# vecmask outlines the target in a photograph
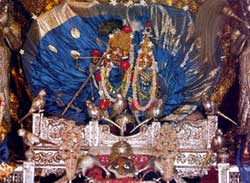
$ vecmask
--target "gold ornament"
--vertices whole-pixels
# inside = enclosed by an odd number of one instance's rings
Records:
[[[48,47],[50,50],[51,51],[55,53],[57,53],[57,48],[52,45],[49,45]]]
[[[18,121],[19,118],[18,117],[19,101],[18,97],[14,94],[12,90],[10,92],[10,97],[9,95],[10,101],[10,114],[13,120],[14,119],[16,121]]]
[[[9,130],[9,126],[7,122],[3,121],[1,122],[0,131],[0,143],[4,140]]]
[[[133,151],[131,145],[127,142],[123,141],[119,141],[119,142],[114,143],[111,148],[110,162],[112,163],[114,161],[118,158],[123,157],[125,157],[131,159],[133,156]]]
[[[64,1],[62,0],[45,0],[45,11],[49,11],[50,10],[55,6]]]
[[[9,126],[7,122],[4,120],[5,110],[4,111],[6,103],[5,102],[4,94],[2,93],[0,93],[0,143],[4,140],[9,130]]]
[[[43,12],[44,7],[45,3],[44,0],[23,0],[21,1],[24,6],[26,10],[30,12],[30,14],[33,13],[37,15]]]
[[[44,13],[50,10],[55,6],[63,2],[65,0],[24,0],[22,1],[21,1],[26,9],[31,13],[38,15],[42,13]],[[167,4],[167,5],[179,8],[182,8],[187,5],[190,7],[190,11],[194,13],[196,13],[202,1],[192,0],[146,0],[146,2],[160,3]],[[97,2],[104,3],[110,3],[110,0],[100,0]],[[121,0],[117,0],[117,3],[123,3],[123,4],[127,3],[127,1]],[[133,0],[132,3],[138,3],[141,1],[137,0]],[[85,1],[88,2],[92,2],[90,1]]]
[[[120,48],[122,53],[125,52],[127,52],[128,53],[130,49],[130,46],[132,42],[131,35],[132,34],[121,31],[118,31],[115,33],[110,35],[110,40],[109,38],[108,44],[111,49],[114,48]]]
[[[10,176],[11,173],[15,171],[13,170],[15,170],[17,166],[14,164],[8,164],[4,162],[0,164],[0,181],[9,176]]]
[[[71,50],[70,55],[71,53],[71,56],[75,59],[77,59],[81,56],[79,52],[75,50]]]
[[[76,39],[80,38],[80,31],[76,28],[72,28],[71,31],[71,36]]]

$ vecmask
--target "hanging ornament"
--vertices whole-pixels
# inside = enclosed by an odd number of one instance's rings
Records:
[[[101,110],[107,110],[109,106],[109,103],[104,99],[100,99],[99,103],[98,104]]]
[[[100,56],[101,52],[99,50],[95,49],[91,51],[91,53],[92,59],[91,59],[93,64],[97,64],[98,62],[98,57]]]
[[[132,109],[130,110],[136,111],[137,109],[137,108],[134,102],[132,102],[130,108]]]
[[[100,55],[100,51],[96,49],[95,49],[91,51],[91,55],[93,56],[97,56],[96,57]]]
[[[123,25],[122,31],[126,33],[131,33],[132,32],[132,28],[130,26],[126,25],[124,27]]]
[[[101,80],[101,74],[99,70],[95,75],[95,77],[96,81],[100,82]]]
[[[81,35],[79,30],[76,28],[72,28],[71,31],[71,36],[76,39],[80,38],[80,34]]]
[[[127,71],[130,67],[130,66],[129,62],[125,61],[120,61],[120,67],[123,71]]]
[[[50,50],[51,51],[55,53],[57,53],[57,48],[52,45],[49,45],[48,47]]]
[[[152,26],[153,25],[149,22],[148,21],[145,25],[146,28],[151,28]]]

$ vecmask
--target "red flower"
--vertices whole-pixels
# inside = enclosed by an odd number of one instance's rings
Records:
[[[137,109],[133,101],[131,105],[131,110],[136,111]]]
[[[130,26],[126,25],[127,26],[123,26],[122,31],[126,33],[131,33],[132,32],[132,28]]]
[[[134,76],[134,72],[132,72],[131,75],[131,81],[133,81]]]
[[[112,102],[109,102],[109,106],[110,108],[114,105],[113,104]]]
[[[0,98],[0,107],[2,104],[2,100]]]
[[[91,55],[93,56],[97,56],[96,57],[100,55],[100,51],[96,49],[95,49],[91,51]]]
[[[152,24],[149,22],[148,21],[145,25],[146,28],[148,28],[152,27]]]
[[[98,82],[101,81],[101,75],[100,71],[95,74],[95,78]]]
[[[98,104],[101,110],[107,110],[109,106],[109,103],[104,99],[100,99],[99,103]]]
[[[87,172],[87,176],[90,177],[97,179],[102,179],[102,171],[99,167],[95,167],[93,168]]]
[[[125,71],[129,69],[130,65],[130,63],[126,61],[120,61],[120,68]]]

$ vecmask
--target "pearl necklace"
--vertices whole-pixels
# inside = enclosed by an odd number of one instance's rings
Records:
[[[109,66],[109,67],[102,66],[101,69],[101,78],[100,87],[103,92],[105,98],[112,102],[115,102],[116,98],[112,97],[108,91],[107,89],[107,85],[109,76],[109,74],[113,66],[112,67],[112,62]],[[125,98],[129,89],[129,88],[131,81],[131,75],[134,62],[134,47],[131,43],[130,47],[129,56],[129,62],[130,66],[128,70],[126,72],[125,86],[118,87],[122,90],[121,95]],[[112,86],[110,82],[108,85],[111,86]],[[120,84],[123,85],[123,82]],[[123,91],[122,89],[123,87]]]

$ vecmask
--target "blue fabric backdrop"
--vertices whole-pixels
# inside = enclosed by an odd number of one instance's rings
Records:
[[[23,56],[23,64],[26,77],[33,94],[37,95],[38,91],[45,88],[47,92],[47,102],[45,110],[47,113],[60,116],[67,104],[77,91],[88,76],[89,72],[90,59],[80,59],[79,64],[82,71],[76,70],[76,65],[74,60],[71,55],[71,50],[76,50],[83,56],[90,56],[93,49],[97,49],[104,53],[107,47],[108,36],[100,36],[98,33],[100,25],[109,20],[124,20],[123,12],[120,16],[106,11],[102,12],[100,7],[95,16],[74,16],[62,24],[51,30],[37,42],[27,41],[25,45],[25,53]],[[159,4],[150,4],[146,7],[136,6],[126,9],[128,18],[131,22],[135,21],[140,22],[142,28],[134,32],[133,43],[135,47],[135,59],[137,56],[137,52],[142,37],[143,25],[148,21],[153,24],[154,36],[158,38],[154,42],[154,49],[153,51],[155,58],[158,62],[158,73],[161,79],[161,92],[166,100],[164,106],[164,115],[168,115],[183,104],[190,104],[194,105],[198,104],[197,98],[203,90],[208,93],[213,87],[215,82],[219,75],[219,70],[212,79],[208,76],[215,68],[207,67],[204,71],[204,64],[198,60],[199,54],[193,42],[188,43],[184,40],[187,36],[189,23],[193,21],[192,17],[188,11],[181,10]],[[99,99],[98,91],[90,81],[74,102],[72,106],[64,116],[80,123],[87,123],[89,119],[87,113],[85,103],[87,99],[95,98],[95,103],[98,103]],[[176,32],[168,36],[171,32],[165,31],[166,27],[160,26],[168,20],[166,17],[170,17]],[[80,31],[81,35],[79,39],[73,38],[70,32],[72,28],[76,28]],[[118,70],[114,70],[110,73],[114,75],[112,83],[117,83],[116,79],[123,73]],[[156,9],[161,9],[161,20],[157,21],[156,14],[151,13]],[[175,45],[177,43],[173,41],[176,36],[181,40],[177,48]],[[96,39],[102,40],[103,45],[97,44]],[[49,45],[57,49],[54,52],[49,49]],[[37,29],[32,29],[30,35],[31,37]],[[131,88],[130,88],[128,97],[131,97]],[[115,12],[116,7],[113,7]]]

